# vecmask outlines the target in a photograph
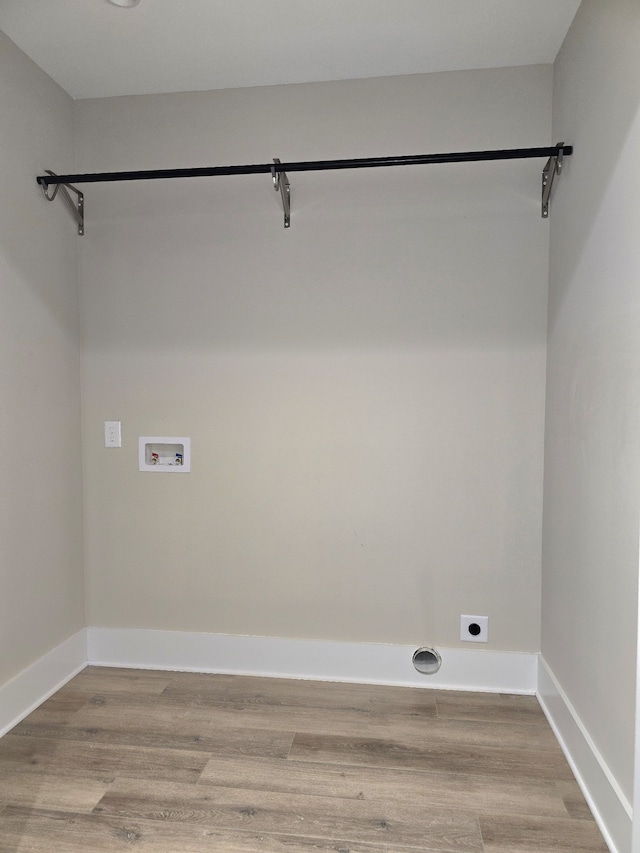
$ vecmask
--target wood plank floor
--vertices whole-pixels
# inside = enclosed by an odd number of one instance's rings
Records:
[[[121,850],[149,853],[471,853],[573,853],[608,850],[535,698],[529,697],[213,675],[88,668],[0,740],[0,853],[110,853]]]

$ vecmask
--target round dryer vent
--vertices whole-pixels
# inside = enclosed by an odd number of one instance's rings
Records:
[[[441,668],[441,657],[437,650],[423,646],[415,651],[412,659],[415,669],[422,674],[429,675],[435,674]]]

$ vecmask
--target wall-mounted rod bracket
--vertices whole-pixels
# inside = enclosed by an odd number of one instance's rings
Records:
[[[557,144],[557,153],[551,156],[546,163],[542,172],[542,203],[541,214],[543,218],[548,218],[549,214],[549,203],[552,189],[555,177],[561,173],[563,164],[564,146],[564,141]]]
[[[78,235],[82,236],[85,232],[84,227],[84,194],[75,187],[68,183],[61,183],[55,183],[55,187],[51,195],[48,194],[48,185],[44,183],[40,184],[46,201],[53,201],[59,191],[64,202],[70,211],[76,222],[78,227]],[[48,176],[57,177],[52,171],[45,170]],[[69,190],[76,194],[76,201],[74,201],[69,193]]]
[[[274,165],[271,168],[273,182],[275,191],[280,191],[284,214],[284,228],[290,228],[290,184],[286,172],[282,171],[278,171],[277,166],[280,166],[281,162],[279,158],[273,158]]]

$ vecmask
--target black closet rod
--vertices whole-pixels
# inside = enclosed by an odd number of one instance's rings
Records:
[[[553,157],[572,154],[573,146],[560,144],[555,146],[424,155],[307,161],[283,163],[250,164],[246,165],[192,168],[60,175],[42,175],[37,177],[37,182],[45,188],[51,185],[62,184],[145,180],[230,175],[314,171],[380,167],[404,165],[414,165]]]

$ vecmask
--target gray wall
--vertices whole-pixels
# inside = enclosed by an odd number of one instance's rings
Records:
[[[87,235],[80,242],[85,367],[83,378],[88,624],[340,640],[459,645],[459,615],[471,612],[490,616],[490,649],[538,652],[548,225],[539,215],[540,161],[292,175],[293,225],[287,232],[269,176],[221,178],[160,184],[92,185],[87,192]],[[446,151],[550,144],[551,69],[547,66],[348,82],[77,102],[77,138],[79,171],[186,166]],[[187,435],[192,437],[192,474],[177,477],[137,472],[138,435]],[[120,418],[124,437],[121,451],[102,448],[102,421]]]
[[[0,685],[84,626],[82,536],[82,507],[77,240],[71,219],[59,202],[50,205],[43,199],[34,179],[45,168],[61,171],[73,169],[73,101],[31,62],[4,34],[0,33],[0,167],[2,174],[2,202],[0,210],[0,426],[3,448],[0,484]]]
[[[638,218],[640,206],[640,122],[637,115],[640,98],[640,7],[632,0],[605,3],[584,0],[555,65],[553,135],[576,145],[552,207],[544,515],[542,654],[627,798],[632,802],[640,476],[640,312]]]

